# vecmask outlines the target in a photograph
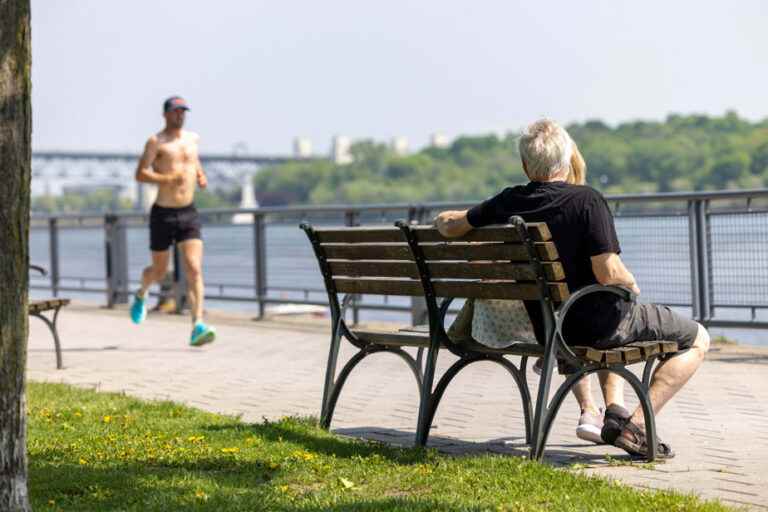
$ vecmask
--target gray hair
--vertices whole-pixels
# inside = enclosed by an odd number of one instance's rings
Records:
[[[530,179],[535,181],[549,179],[561,171],[569,172],[570,162],[573,151],[573,142],[567,131],[555,122],[547,119],[542,119],[528,126],[522,134],[519,140],[518,146],[521,158],[526,167]]]

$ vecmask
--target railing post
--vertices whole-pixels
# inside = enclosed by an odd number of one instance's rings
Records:
[[[702,321],[706,322],[714,316],[712,278],[711,247],[711,239],[710,220],[708,214],[709,204],[709,200],[703,200],[699,202],[698,220],[699,224],[699,254],[700,262],[699,266],[700,270],[701,285],[700,285]]]
[[[123,304],[128,302],[128,276],[127,253],[127,230],[124,222],[119,216],[108,213],[105,217],[105,246],[107,293],[107,305],[110,309],[116,304]]]
[[[698,201],[691,199],[688,203],[688,222],[689,244],[689,258],[691,277],[691,297],[692,315],[693,319],[700,322],[703,316],[701,306],[700,283],[700,274],[701,270],[699,266],[699,244],[698,240],[699,236],[698,223]]]
[[[692,200],[689,204],[689,221],[692,234],[690,241],[692,270],[691,271],[693,300],[694,304],[694,318],[703,325],[714,316],[712,281],[711,250],[711,236],[709,220],[707,213],[709,200]]]
[[[188,283],[181,259],[182,256],[178,244],[173,244],[173,268],[174,296],[177,314],[182,314],[187,302]]]
[[[53,297],[58,297],[60,279],[59,262],[58,222],[58,218],[49,218],[49,234],[50,278]]]
[[[267,294],[266,251],[266,243],[265,220],[263,215],[258,213],[253,213],[253,220],[254,261],[254,287],[259,309],[258,318],[261,319],[265,317],[265,299]]]
[[[359,220],[360,212],[355,210],[347,210],[345,213],[345,225],[349,227],[359,226],[360,224]],[[359,313],[358,300],[361,296],[356,294],[352,301],[351,306],[353,317],[353,324],[359,324]]]

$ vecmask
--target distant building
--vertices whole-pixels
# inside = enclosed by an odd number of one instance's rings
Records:
[[[430,135],[429,143],[430,147],[437,148],[446,148],[450,146],[450,140],[445,134],[437,132],[439,133],[434,133]]]
[[[350,150],[351,150],[351,141],[349,137],[337,135],[333,139],[331,151],[331,159],[335,164],[339,164],[341,165],[351,163],[353,160]]]
[[[296,158],[308,158],[312,156],[312,144],[310,139],[302,137],[295,137],[293,144],[293,156]]]
[[[391,144],[391,148],[394,153],[399,156],[407,156],[409,148],[408,145],[408,139],[403,136],[397,136],[392,139]]]

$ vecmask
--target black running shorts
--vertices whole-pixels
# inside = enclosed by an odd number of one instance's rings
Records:
[[[176,208],[170,208],[153,205],[150,214],[150,251],[165,251],[174,243],[192,239],[201,239],[201,224],[199,213],[191,203],[188,207]]]

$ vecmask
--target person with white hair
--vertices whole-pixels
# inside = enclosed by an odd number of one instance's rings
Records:
[[[603,196],[590,186],[569,183],[575,145],[566,130],[552,120],[536,121],[526,129],[519,140],[519,150],[524,171],[530,180],[528,184],[509,188],[468,210],[442,212],[436,219],[436,226],[445,237],[460,237],[473,229],[492,224],[506,224],[510,216],[519,215],[527,222],[547,222],[565,270],[567,284],[572,293],[583,287],[595,284],[624,286],[639,295],[639,289],[631,272],[626,268],[619,255],[621,251],[611,212]],[[592,347],[602,350],[623,346],[636,341],[676,341],[681,353],[660,363],[651,382],[649,394],[654,413],[658,412],[698,369],[709,347],[709,335],[702,325],[675,313],[665,306],[628,302],[611,293],[589,294],[574,305],[564,322],[563,335],[565,343]],[[644,417],[640,406],[631,414],[621,405],[620,392],[605,395],[607,405],[600,438],[634,455],[645,456],[648,449],[644,429]],[[526,307],[538,340],[543,343],[543,317],[536,303],[527,302]],[[671,458],[675,454],[667,443],[659,442],[657,458]]]

